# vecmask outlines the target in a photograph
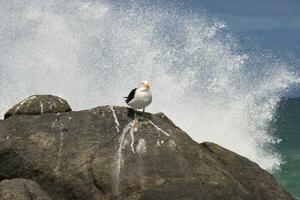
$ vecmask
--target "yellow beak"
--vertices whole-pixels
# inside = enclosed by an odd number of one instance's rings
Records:
[[[148,89],[150,88],[150,84],[144,84],[144,87]]]

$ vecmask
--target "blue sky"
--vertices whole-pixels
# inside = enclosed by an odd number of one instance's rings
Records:
[[[211,14],[224,20],[232,31],[252,37],[258,37],[263,40],[262,42],[267,46],[271,45],[280,47],[290,51],[300,58],[300,0],[225,0],[227,1],[219,0],[187,0],[186,5],[190,4],[194,7],[200,7],[205,9]]]
[[[294,59],[296,64],[294,66],[300,74],[300,0],[187,0],[183,3],[190,8],[203,8],[207,10],[209,14],[225,21],[230,31],[237,33],[240,37],[241,42],[246,38],[251,38],[252,45],[258,45],[262,48],[269,49],[280,56],[287,54],[291,55]],[[295,96],[300,96],[300,90],[298,87],[293,91],[288,95]]]
[[[300,0],[233,0],[228,0],[224,1],[220,0],[192,0],[191,3],[206,9],[211,13],[219,16],[230,24],[234,28],[238,31],[261,30],[265,30],[285,28],[299,30],[300,28]]]

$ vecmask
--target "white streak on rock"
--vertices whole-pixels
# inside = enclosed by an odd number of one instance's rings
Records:
[[[59,153],[59,157],[61,157],[63,148],[64,138],[64,134],[62,131],[60,134],[60,142]]]
[[[135,141],[134,136],[134,129],[136,128],[132,127],[131,127],[130,131],[131,141],[131,150],[134,154],[135,153],[134,146],[134,139]],[[133,125],[134,127],[134,124]]]
[[[124,148],[131,142],[126,138],[126,134],[125,136],[125,140],[124,138],[123,144]]]
[[[157,146],[160,146],[160,141],[157,141]]]
[[[8,136],[6,137],[7,141],[10,137]]]
[[[59,119],[59,115],[62,113],[57,113],[56,118],[53,122],[52,125],[52,127],[54,127],[58,121]]]
[[[148,119],[149,122],[159,131],[167,136],[170,136],[170,134],[166,132],[156,125],[150,120]]]
[[[44,110],[43,104],[44,103],[40,102],[41,114],[43,114]]]
[[[115,109],[114,111],[113,106],[110,106],[110,108],[112,112],[116,125],[115,128],[116,126],[117,132],[120,132],[119,127],[119,123],[117,117],[115,113]]]
[[[36,98],[36,96],[33,96],[29,97],[26,99],[25,100],[24,104],[26,102],[28,105],[26,106],[30,106],[29,105],[30,104],[32,100]]]
[[[52,106],[51,102],[48,102],[50,111],[52,111]]]
[[[126,133],[130,130],[128,129],[132,129],[133,123],[134,122],[131,122],[127,124],[123,130],[121,135],[119,139],[119,148],[117,153],[116,164],[115,172],[114,177],[115,175],[114,186],[114,191],[118,196],[119,194],[119,190],[120,174],[123,163],[124,163],[123,154],[122,152],[126,145],[125,143],[125,139]]]
[[[22,101],[21,101],[17,107],[16,106],[15,113],[18,111],[19,111],[20,107],[24,105],[23,104],[28,100],[26,99]]]
[[[56,175],[58,170],[59,170],[58,166],[56,166],[53,172],[54,172]]]
[[[169,147],[173,150],[175,150],[176,146],[176,144],[174,140],[170,140],[169,143]]]
[[[59,161],[58,159],[58,164],[54,170],[54,173],[58,174],[61,168],[62,156],[63,147],[64,141],[64,133],[62,132],[60,132],[60,144],[58,154]]]
[[[28,100],[30,104],[31,100],[35,99],[36,97],[37,96],[32,96],[30,97],[29,97],[21,101],[17,107],[16,106],[15,113],[19,110],[22,105],[23,107],[23,104],[27,102]]]
[[[61,99],[59,98],[57,99],[61,102],[59,103],[63,103],[65,102]]]
[[[147,152],[146,147],[145,139],[141,138],[141,140],[140,138],[137,146],[136,149],[137,153],[146,153]]]

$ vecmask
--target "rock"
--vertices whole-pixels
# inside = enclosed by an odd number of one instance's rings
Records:
[[[23,100],[8,110],[5,114],[4,119],[6,119],[11,116],[16,115],[39,115],[45,113],[54,113],[67,112],[71,111],[71,108],[67,102],[67,101],[59,97],[50,95],[33,95]]]
[[[3,200],[51,200],[51,199],[48,195],[48,194],[43,191],[38,184],[30,180],[22,179],[13,179],[11,180],[4,180],[0,182],[0,199]]]
[[[256,199],[272,200],[276,199],[289,200],[294,198],[282,188],[271,175],[249,160],[232,152],[212,143],[205,143],[199,144],[194,141],[163,114],[146,114],[147,119],[136,121],[132,119],[127,108],[119,107],[104,106],[88,110],[75,112],[51,113],[44,115],[17,115],[0,122],[0,180],[17,177],[30,179],[37,182],[49,195],[54,200],[73,200],[77,199],[106,200],[197,200],[201,199],[210,200],[228,199],[235,200],[249,200]]]

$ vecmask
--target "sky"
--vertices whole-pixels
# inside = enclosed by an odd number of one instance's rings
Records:
[[[277,45],[289,49],[300,58],[300,0],[225,0],[227,1],[219,0],[190,0],[189,5],[195,7],[200,7],[206,9],[211,14],[224,20],[232,31],[242,34],[252,35],[254,37],[260,37],[267,44]]]
[[[224,19],[234,28],[238,31],[261,30],[265,30],[286,28],[290,29],[299,30],[300,28],[300,1],[298,0],[233,0],[222,1],[220,0],[192,0],[191,3],[206,9],[210,12]]]

